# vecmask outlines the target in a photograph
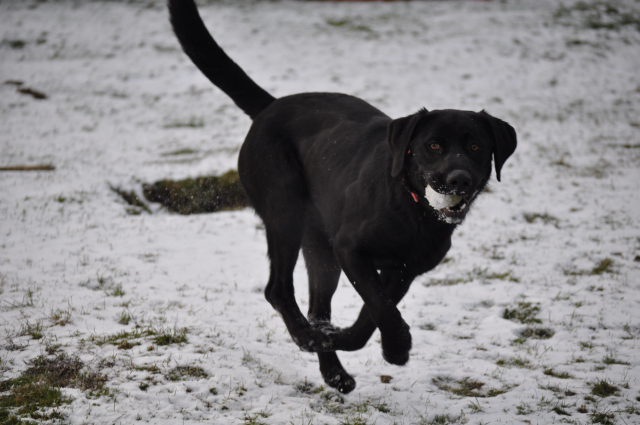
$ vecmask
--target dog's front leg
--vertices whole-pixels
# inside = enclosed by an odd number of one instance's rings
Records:
[[[340,245],[337,239],[335,247],[335,252],[342,269],[364,302],[372,321],[381,333],[383,356],[390,364],[403,365],[408,361],[411,347],[411,336],[409,327],[403,319],[394,301],[385,290],[374,264],[356,248],[348,245]],[[348,347],[342,347],[334,339],[334,349],[341,350]]]
[[[349,328],[342,328],[334,336],[334,343],[344,351],[355,351],[363,348],[377,328],[370,315],[366,305],[364,305],[356,321]],[[381,280],[387,294],[396,306],[407,292],[411,284],[415,278],[416,274],[404,267],[399,270],[382,270],[380,273]]]

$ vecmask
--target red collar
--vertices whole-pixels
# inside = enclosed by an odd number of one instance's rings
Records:
[[[417,204],[419,201],[419,197],[417,193],[412,190],[407,186],[405,182],[405,178],[403,176],[402,183],[406,190],[410,193],[413,198],[413,199]]]
[[[410,193],[413,198],[413,200],[417,203],[419,202],[419,198],[418,194],[413,191],[406,185],[405,181],[405,177],[403,175],[402,183],[405,188]],[[407,154],[408,156],[411,152],[412,151],[408,150]]]

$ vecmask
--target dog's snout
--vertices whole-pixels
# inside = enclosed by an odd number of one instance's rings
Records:
[[[471,175],[468,171],[462,170],[453,170],[447,177],[446,182],[447,190],[458,193],[463,193],[471,187],[472,183],[472,179]]]

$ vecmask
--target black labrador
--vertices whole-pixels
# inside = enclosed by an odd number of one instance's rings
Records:
[[[355,381],[344,369],[335,352],[339,350],[349,351],[361,349],[376,330],[380,329],[383,357],[390,363],[403,366],[408,360],[412,342],[409,327],[396,307],[416,277],[434,268],[445,256],[450,247],[452,234],[490,178],[492,156],[498,181],[502,166],[516,148],[516,133],[509,124],[486,113],[454,110],[420,111],[412,115],[394,120],[362,100],[348,95],[331,93],[303,93],[276,99],[256,84],[222,50],[207,31],[192,0],[169,0],[171,23],[184,51],[201,71],[252,119],[253,123],[240,151],[238,169],[242,183],[253,207],[265,224],[271,274],[265,292],[266,299],[278,311],[295,343],[303,350],[317,353],[322,375],[326,383],[346,394],[355,388]],[[354,325],[343,329],[331,326],[331,299],[343,271],[365,303]],[[307,319],[302,313],[294,298],[293,271],[301,249],[308,272],[310,300]]]

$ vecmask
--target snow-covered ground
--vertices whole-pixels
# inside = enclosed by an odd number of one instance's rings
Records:
[[[580,3],[539,0],[351,3],[274,1],[210,1],[200,7],[204,19],[222,46],[260,84],[276,96],[307,91],[338,91],[362,97],[395,118],[425,108],[485,109],[515,126],[520,146],[502,171],[503,183],[493,182],[457,233],[446,263],[416,281],[400,307],[414,338],[410,362],[401,368],[383,361],[377,332],[363,351],[339,354],[347,370],[355,376],[358,387],[346,397],[323,385],[315,355],[299,351],[262,294],[268,271],[264,233],[252,210],[180,217],[157,208],[136,216],[109,186],[139,190],[142,182],[221,173],[232,168],[250,121],[188,61],[171,32],[163,2],[0,1],[0,81],[23,81],[23,85],[0,84],[0,166],[50,164],[56,171],[0,172],[0,381],[19,377],[37,359],[79,356],[85,372],[107,377],[104,389],[92,393],[75,385],[62,390],[72,401],[56,408],[69,424],[186,423],[244,424],[617,423],[640,423],[640,43],[640,6],[633,0]],[[361,302],[344,277],[334,300],[335,324],[345,327],[356,318]],[[298,302],[306,309],[306,275],[302,259],[296,271]],[[45,100],[18,91],[21,87],[45,93]],[[596,391],[608,383],[613,396]]]

